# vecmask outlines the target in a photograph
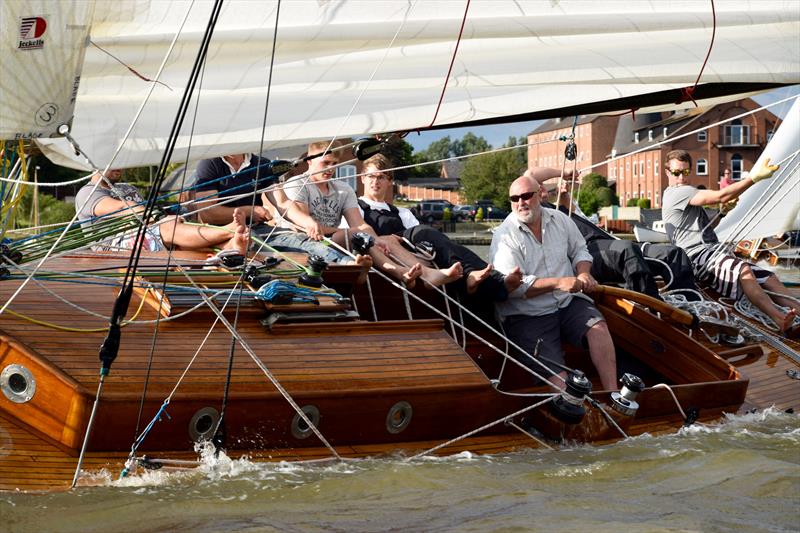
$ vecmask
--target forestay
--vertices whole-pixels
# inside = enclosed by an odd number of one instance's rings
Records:
[[[310,139],[422,128],[432,124],[447,125],[611,100],[694,85],[708,49],[713,28],[711,1],[573,2],[498,0],[422,0],[262,1],[225,1],[196,98],[196,115],[185,123],[174,157],[195,159],[258,149],[266,110],[265,148],[297,144]],[[113,166],[124,167],[158,164],[212,5],[210,1],[125,1],[96,3],[90,39],[147,78],[153,78],[188,10],[188,21],[143,114]],[[800,13],[795,2],[716,0],[716,40],[700,84],[737,82],[798,83],[800,68],[797,36],[800,32]],[[87,49],[72,134],[98,165],[106,165],[151,86],[96,46]],[[75,166],[83,163],[63,140],[40,141],[50,159]],[[276,18],[278,29],[268,110],[266,100]],[[458,50],[438,114],[437,108],[457,42]],[[458,36],[466,11],[466,20],[460,42]]]

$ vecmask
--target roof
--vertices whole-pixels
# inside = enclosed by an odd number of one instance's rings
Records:
[[[564,128],[567,127],[571,128],[573,123],[574,117],[570,117],[566,118],[556,118],[547,120],[527,135],[537,134]],[[576,125],[579,125],[592,122],[605,115],[580,115]]]

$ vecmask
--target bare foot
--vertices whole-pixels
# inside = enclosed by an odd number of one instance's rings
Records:
[[[354,263],[359,266],[363,267],[363,269],[356,281],[357,284],[361,284],[365,283],[370,269],[373,265],[373,259],[368,255],[356,255]]]
[[[505,276],[504,280],[504,284],[508,292],[511,293],[521,285],[522,281],[522,275],[521,271],[519,267],[515,267],[510,273]]]
[[[246,226],[247,218],[242,209],[236,208],[233,213],[233,222],[237,228],[241,226]]]
[[[457,262],[445,269],[436,269],[428,267],[423,267],[423,273],[422,277],[426,282],[435,287],[444,285],[461,278],[463,275],[463,268],[460,262]]]
[[[245,226],[241,225],[236,228],[234,236],[226,243],[223,249],[234,250],[242,255],[246,255],[249,238],[249,232]]]
[[[474,270],[467,275],[466,284],[468,294],[474,294],[477,289],[479,284],[488,278],[493,268],[491,264],[488,264],[484,269],[480,270]]]
[[[414,287],[418,278],[423,274],[423,268],[420,263],[416,263],[404,273],[402,274],[401,279],[405,286],[410,289]]]
[[[788,331],[793,326],[794,322],[798,315],[797,309],[790,309],[783,318],[782,322],[779,326],[781,332],[783,333]]]

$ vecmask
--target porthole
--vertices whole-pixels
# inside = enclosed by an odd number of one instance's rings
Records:
[[[190,438],[193,442],[209,440],[213,437],[219,423],[220,417],[219,413],[214,407],[203,407],[195,413],[190,421],[188,430]]]
[[[8,400],[17,403],[25,403],[31,400],[36,392],[36,382],[31,372],[24,366],[17,364],[13,364],[5,367],[0,375],[0,389]]]
[[[304,439],[313,434],[312,428],[302,419],[298,413],[296,413],[291,424],[291,430],[292,436],[298,439]],[[318,428],[320,420],[320,411],[315,405],[307,405],[300,408],[313,425]]]
[[[388,412],[386,419],[386,428],[389,433],[396,434],[402,432],[410,423],[412,417],[413,411],[411,404],[405,401],[400,401],[393,405]]]

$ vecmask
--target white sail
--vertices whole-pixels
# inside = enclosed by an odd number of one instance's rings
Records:
[[[432,124],[457,41],[458,51],[435,124],[453,124],[616,99],[693,85],[696,80],[711,40],[712,19],[710,3],[693,1],[553,1],[475,0],[470,3],[460,43],[458,37],[466,4],[464,0],[295,0],[281,3],[273,70],[270,66],[278,5],[277,1],[228,0],[224,4],[192,110],[178,139],[175,160],[259,150],[265,113],[264,148],[295,144],[311,139],[421,128]],[[145,77],[154,77],[188,9],[188,20],[151,99],[113,166],[124,167],[158,164],[212,7],[211,1],[124,1],[98,3],[91,39]],[[701,83],[753,82],[796,83],[800,80],[800,13],[796,2],[720,0],[716,2],[716,40]],[[72,133],[98,166],[107,164],[150,86],[94,45],[88,49]],[[49,158],[76,167],[83,163],[63,140],[44,140],[41,144]]]
[[[759,166],[768,157],[773,164],[782,162],[781,169],[770,179],[757,183],[740,196],[737,205],[717,226],[716,232],[721,241],[735,242],[744,239],[754,239],[778,235],[787,231],[800,229],[800,149],[800,98],[797,97],[782,123],[754,166]]]
[[[72,119],[88,33],[94,2],[79,0],[4,0],[0,5],[0,50],[0,139],[32,139],[56,135],[58,126],[70,123]]]

